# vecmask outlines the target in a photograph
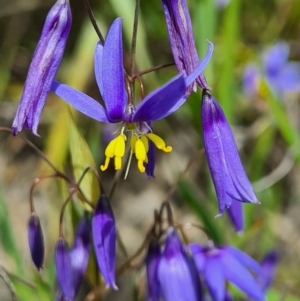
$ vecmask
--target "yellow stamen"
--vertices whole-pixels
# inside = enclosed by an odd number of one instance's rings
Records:
[[[143,164],[145,160],[146,162],[147,157],[145,147],[141,139],[137,139],[135,145],[135,152],[136,158],[138,162],[138,170],[139,168],[140,172],[144,172],[145,170],[145,168]]]
[[[167,153],[171,152],[172,151],[172,147],[170,146],[166,146],[166,144],[162,138],[155,134],[151,133],[147,134],[146,133],[146,137],[152,141],[155,144],[156,148],[157,148]]]
[[[132,153],[135,153],[135,145],[138,138],[136,135],[133,135],[130,139],[130,147],[132,151]]]
[[[141,138],[141,140],[143,143],[144,144],[146,153],[148,153],[149,149],[149,142],[147,138],[143,135]]]
[[[122,159],[125,153],[125,145],[126,137],[124,134],[120,134],[109,143],[105,151],[105,155],[106,157],[104,165],[101,165],[100,168],[104,172],[108,167],[111,158],[115,157],[114,164],[115,162],[115,169],[117,170],[121,169],[122,165]]]

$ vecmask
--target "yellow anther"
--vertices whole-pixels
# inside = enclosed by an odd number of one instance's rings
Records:
[[[148,133],[150,134],[146,134],[146,137],[152,141],[155,144],[156,148],[157,148],[167,153],[171,152],[172,151],[172,147],[170,146],[166,146],[166,144],[162,138],[157,135],[156,135],[152,133]]]
[[[136,158],[138,162],[138,170],[139,168],[140,172],[144,172],[145,170],[145,168],[143,164],[147,159],[147,157],[145,147],[141,139],[137,139],[135,145],[135,152]]]
[[[132,153],[135,153],[135,145],[138,138],[136,135],[133,135],[130,139],[130,147],[132,151]]]
[[[108,167],[111,158],[115,157],[114,164],[115,162],[115,169],[117,170],[121,169],[122,165],[122,159],[125,153],[125,145],[126,137],[124,134],[120,134],[120,135],[113,139],[108,145],[105,151],[105,155],[106,157],[104,165],[101,165],[100,168],[104,172]]]
[[[147,137],[143,135],[141,138],[141,140],[143,143],[144,144],[146,153],[148,153],[149,149],[149,143],[147,138],[145,138]]]

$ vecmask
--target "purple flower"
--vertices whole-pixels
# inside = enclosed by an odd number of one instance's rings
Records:
[[[147,276],[148,290],[147,301],[158,301],[160,297],[160,292],[158,279],[157,275],[158,267],[161,256],[161,251],[159,243],[156,239],[153,239],[150,243],[148,249],[146,260]]]
[[[300,63],[288,62],[289,53],[290,49],[288,44],[284,42],[279,42],[271,47],[262,54],[262,68],[261,73],[259,67],[252,63],[246,66],[244,73],[243,80],[244,90],[247,95],[251,97],[255,96],[256,94],[260,94],[260,83],[263,77],[265,78],[273,91],[279,96],[287,92],[300,92]]]
[[[126,132],[130,133],[130,140],[131,150],[136,156],[138,163],[138,169],[142,172],[146,171],[144,164],[148,163],[147,148],[147,142],[151,141],[159,149],[165,152],[169,152],[173,149],[165,144],[164,140],[153,133],[149,124],[152,121],[161,119],[169,115],[181,106],[186,101],[185,95],[187,86],[191,84],[199,75],[203,70],[209,61],[214,47],[211,43],[207,54],[203,61],[196,67],[190,75],[186,77],[182,74],[175,77],[161,87],[151,93],[135,108],[126,91],[123,59],[121,18],[117,18],[112,24],[107,35],[104,47],[100,42],[96,45],[95,54],[95,75],[103,100],[105,104],[105,108],[92,98],[66,85],[56,82],[52,86],[52,91],[86,115],[98,121],[108,123],[115,123],[122,122],[118,136],[109,143],[105,151],[106,161],[101,167],[102,172],[107,169],[111,159],[114,158],[115,167],[116,171],[122,168],[122,159],[125,153]]]
[[[108,199],[105,194],[101,194],[99,199],[97,203],[94,215],[92,219],[92,232],[95,252],[99,268],[108,287],[111,287],[116,290],[118,289],[115,282],[115,272],[116,250],[116,228],[114,215]]]
[[[68,244],[63,240],[65,239],[60,238],[57,243],[56,245],[55,254],[55,264],[57,280],[62,293],[65,299],[69,300],[73,300],[74,296],[75,296],[74,277],[69,248]]]
[[[30,218],[28,224],[28,239],[30,250],[31,256],[34,263],[38,270],[42,268],[44,257],[44,241],[42,229],[40,223],[39,217],[34,213],[33,213]]]
[[[265,255],[261,263],[262,272],[258,275],[258,279],[257,280],[263,291],[266,291],[271,285],[274,279],[276,272],[279,258],[278,254],[276,250],[272,250],[265,254]]]
[[[167,233],[166,243],[165,248],[158,265],[157,276],[161,295],[164,301],[197,301],[202,300],[200,281],[194,261],[186,252],[175,230],[170,228]]]
[[[203,277],[209,293],[214,301],[218,301],[231,300],[230,296],[226,289],[225,283],[228,281],[234,284],[251,298],[256,301],[261,301],[265,300],[264,294],[258,283],[257,283],[252,275],[248,270],[249,269],[256,273],[260,273],[261,269],[260,265],[248,255],[235,248],[227,246],[221,248],[213,247],[206,247],[196,244],[190,244],[190,251],[192,252],[198,271]]]
[[[174,60],[177,68],[179,72],[185,71],[187,75],[191,74],[196,67],[199,63],[199,58],[196,50],[192,26],[190,16],[188,9],[187,4],[185,0],[162,0],[162,3],[165,16],[168,33]],[[196,79],[196,81],[201,88],[205,89],[209,89],[204,76],[201,73]],[[187,94],[191,93],[194,88],[193,80],[187,89]]]
[[[57,1],[48,13],[41,36],[32,59],[24,87],[20,103],[12,126],[14,135],[18,134],[24,127],[29,128],[36,136],[39,120],[49,91],[60,64],[71,25],[71,12],[69,2],[68,0],[57,0]]]
[[[209,168],[215,188],[219,204],[219,216],[223,213],[225,209],[230,207],[232,203],[237,201],[244,202],[259,203],[242,165],[232,131],[226,119],[224,112],[216,100],[205,90],[203,91],[201,112],[202,116],[203,136],[204,146]]]

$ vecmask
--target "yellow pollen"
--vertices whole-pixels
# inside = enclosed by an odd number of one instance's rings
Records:
[[[122,159],[125,153],[125,146],[126,136],[122,133],[121,133],[109,143],[105,151],[105,157],[106,157],[104,165],[101,165],[100,168],[104,172],[108,167],[111,158],[115,157],[114,164],[115,162],[115,170],[117,170],[121,169],[122,165]]]
[[[146,137],[154,143],[156,147],[157,148],[167,153],[171,152],[172,151],[172,147],[170,146],[166,146],[166,144],[164,140],[162,138],[155,134],[151,133],[147,134],[146,133]]]
[[[138,162],[137,166],[138,166],[139,171],[143,173],[145,171],[145,167],[144,167],[143,163],[146,162],[147,158],[146,150],[144,145],[141,139],[137,139],[135,143],[135,152],[136,158]]]

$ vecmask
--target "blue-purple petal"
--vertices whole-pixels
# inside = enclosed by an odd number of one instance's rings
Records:
[[[189,75],[187,75],[186,80],[186,82],[187,86],[188,86],[194,82],[202,72],[205,68],[209,62],[211,58],[214,48],[214,47],[213,43],[207,40],[208,44],[209,44],[209,48],[206,54],[202,60],[201,61]]]
[[[69,104],[82,113],[89,117],[101,122],[108,122],[106,115],[105,109],[97,101],[85,94],[71,87],[61,83],[57,81],[54,81],[51,87],[51,90]]]
[[[103,97],[103,65],[102,67],[103,61],[103,49],[104,47],[100,41],[96,44],[96,45],[94,53],[94,67],[95,77],[101,94]]]
[[[159,284],[157,276],[158,266],[161,256],[161,252],[159,243],[157,240],[153,239],[150,243],[148,250],[146,259],[147,277],[148,289],[147,300],[150,301],[158,301],[160,296],[160,291]]]
[[[225,295],[225,281],[223,269],[220,260],[219,255],[212,255],[207,258],[204,271],[203,273],[207,287],[212,298],[212,300],[217,301],[224,301]]]
[[[117,122],[122,120],[125,110],[127,103],[127,96],[125,88],[125,82],[123,60],[122,33],[122,18],[117,18],[113,23],[110,28],[106,38],[104,47],[103,51],[102,64],[102,80],[103,88],[102,95],[106,106],[108,117],[110,122]]]
[[[244,210],[243,206],[244,206],[242,203],[235,200],[233,200],[230,207],[227,210],[228,215],[231,222],[234,227],[235,231],[238,233],[242,233],[244,230]]]
[[[204,271],[206,259],[205,253],[205,249],[201,245],[194,243],[192,243],[188,245],[191,252],[195,262],[197,269],[200,272],[198,273],[203,273]]]
[[[168,82],[166,84],[147,95],[145,99],[137,106],[131,122],[143,122],[158,120],[163,118],[171,114],[170,109],[174,107],[178,101],[181,101],[182,97],[185,95],[186,87],[184,76],[181,74],[175,77]]]
[[[256,301],[265,301],[265,296],[262,290],[254,278],[248,270],[234,257],[228,252],[224,251],[221,256],[221,261],[223,268],[225,278],[234,284],[251,298]]]
[[[275,250],[270,250],[264,257],[261,263],[261,272],[258,276],[257,280],[259,284],[263,291],[266,291],[271,285],[274,279],[276,272],[278,262],[279,258],[278,252]]]
[[[258,68],[253,64],[248,64],[245,68],[243,75],[243,88],[247,96],[250,97],[257,95],[258,83],[260,76]]]
[[[274,88],[280,91],[285,92],[299,92],[300,90],[300,64],[298,63],[288,63],[283,67],[278,75],[276,86],[274,86]]]
[[[145,171],[148,177],[155,177],[154,174],[156,158],[156,148],[154,144],[151,140],[148,140],[149,148],[147,155],[148,157],[148,163],[145,164]]]
[[[94,215],[92,219],[92,232],[95,252],[99,268],[108,287],[111,287],[116,290],[118,289],[115,282],[116,246],[116,228],[114,215],[108,199],[105,194],[101,194],[99,199],[97,203]]]
[[[75,292],[75,296],[79,289],[87,268],[89,257],[90,245],[91,239],[90,238],[91,227],[90,222],[86,216],[80,222],[77,227],[75,237],[74,244],[70,253],[70,258],[73,271],[73,277]]]
[[[73,300],[75,294],[75,290],[73,278],[73,270],[70,257],[68,244],[61,238],[57,241],[55,252],[55,261],[56,275],[59,286],[65,298],[69,300]]]
[[[196,267],[193,259],[187,256],[176,232],[171,230],[167,235],[167,236],[165,249],[158,266],[158,278],[162,296],[165,301],[198,301],[202,299],[200,280],[196,270]]]
[[[280,42],[271,47],[264,53],[263,58],[266,73],[267,77],[277,75],[280,70],[286,63],[288,59],[289,53],[289,47],[288,43]]]
[[[236,248],[228,245],[223,248],[225,249],[234,257],[239,261],[246,267],[254,272],[258,274],[262,272],[262,269],[258,262],[251,257],[247,254]]]

